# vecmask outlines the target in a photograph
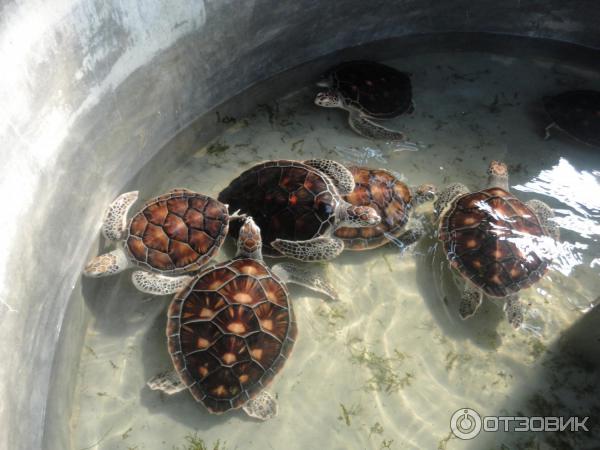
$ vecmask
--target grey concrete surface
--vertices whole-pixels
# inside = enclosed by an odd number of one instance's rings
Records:
[[[0,373],[0,449],[41,449],[46,421],[53,430],[61,422],[66,431],[69,384],[86,314],[76,305],[79,273],[96,237],[103,208],[170,139],[201,115],[259,82],[288,69],[342,49],[394,37],[441,32],[483,32],[561,40],[600,50],[600,9],[593,0],[570,2],[552,0],[468,1],[313,1],[149,0],[128,0],[112,4],[87,0],[26,0],[3,2],[0,6],[0,137],[1,146],[0,187],[3,203],[0,221]],[[64,431],[46,434],[46,448],[61,449],[69,444]],[[47,408],[50,386],[62,396]],[[57,353],[59,342],[69,344]],[[270,93],[264,86],[261,96]]]

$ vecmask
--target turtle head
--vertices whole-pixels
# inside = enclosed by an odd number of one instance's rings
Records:
[[[343,210],[343,214],[341,226],[357,228],[360,227],[365,227],[378,225],[381,221],[381,218],[377,212],[373,208],[365,206],[356,206],[348,204]]]
[[[316,96],[314,102],[317,106],[332,108],[338,107],[342,107],[342,102],[340,97],[333,91],[330,90],[325,92],[319,92]]]
[[[508,191],[508,168],[506,164],[502,162],[494,160],[490,164],[487,171],[488,177],[488,187],[498,187]]]
[[[434,185],[427,183],[420,185],[414,189],[413,194],[413,203],[415,206],[429,201],[433,201],[436,195],[437,191],[436,187]]]
[[[237,246],[238,247],[237,256],[242,256],[262,260],[262,254],[261,250],[262,246],[261,230],[251,217],[246,217],[243,224],[240,229]]]

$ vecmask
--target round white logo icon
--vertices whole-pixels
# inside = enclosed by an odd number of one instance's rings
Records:
[[[465,440],[469,440],[475,438],[480,432],[482,428],[482,420],[480,415],[474,410],[468,408],[464,408],[456,411],[452,416],[450,422],[450,427],[453,434],[460,439]]]

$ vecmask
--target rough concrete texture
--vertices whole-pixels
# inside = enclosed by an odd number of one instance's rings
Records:
[[[319,2],[310,0],[254,1],[208,0],[201,1],[127,0],[110,5],[90,0],[26,1],[5,2],[0,8],[0,138],[3,160],[0,170],[0,191],[4,199],[0,224],[0,250],[4,256],[0,264],[0,415],[0,449],[40,448],[52,365],[69,298],[89,249],[89,237],[97,234],[102,208],[167,141],[195,118],[248,87],[279,72],[340,49],[395,36],[449,31],[502,33],[562,40],[600,49],[600,11],[592,0],[573,5],[555,0],[493,2],[464,0],[441,2],[414,1],[355,1]]]

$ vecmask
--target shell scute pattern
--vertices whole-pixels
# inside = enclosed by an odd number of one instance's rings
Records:
[[[325,234],[335,223],[335,213],[339,200],[337,190],[329,178],[318,170],[297,161],[279,160],[259,164],[247,170],[234,180],[219,195],[219,201],[227,203],[232,210],[240,209],[244,213],[251,215],[261,230],[263,241],[263,250],[270,255],[276,253],[269,244],[275,239],[306,240]],[[238,229],[232,227],[231,234],[237,237]]]
[[[376,118],[389,118],[397,116],[411,109],[412,91],[410,77],[406,74],[385,65],[369,61],[354,61],[352,62],[344,63],[332,69],[331,75],[334,88],[343,96],[346,102],[371,117]]]
[[[245,258],[238,258],[212,267],[195,277],[185,290],[176,296],[169,307],[167,328],[168,346],[174,366],[196,400],[202,402],[212,413],[222,413],[230,409],[238,408],[265,388],[286,361],[293,347],[297,330],[286,287],[261,261]]]
[[[355,183],[354,191],[343,198],[354,206],[369,206],[375,209],[381,218],[381,223],[375,226],[358,228],[342,227],[335,230],[334,235],[344,240],[345,248],[349,250],[361,250],[375,248],[387,244],[389,241],[385,234],[398,237],[403,231],[409,216],[412,196],[409,188],[388,171],[381,169],[370,169],[362,167],[353,166],[348,168],[353,175]]]
[[[530,286],[541,278],[547,269],[549,261],[535,252],[536,247],[531,245],[532,239],[545,237],[545,233],[536,215],[524,204],[507,192],[498,187],[464,195],[456,200],[451,208],[444,212],[440,223],[439,234],[451,263],[463,276],[492,297],[504,297]]]
[[[151,270],[175,274],[198,269],[211,259],[221,246],[228,230],[228,212],[224,205],[210,197],[184,190],[177,190],[149,201],[129,222],[125,247],[135,264]]]

